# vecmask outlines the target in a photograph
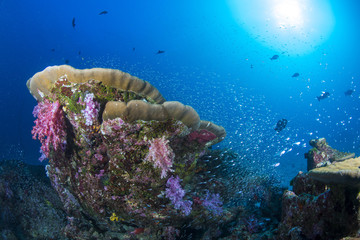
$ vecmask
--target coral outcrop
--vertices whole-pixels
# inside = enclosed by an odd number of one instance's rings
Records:
[[[307,159],[307,163],[308,171],[314,168],[325,166],[337,161],[342,161],[347,159],[352,158],[356,155],[353,153],[342,152],[332,148],[327,142],[325,138],[320,138],[318,139],[314,139],[310,141],[310,145],[313,147],[309,152],[305,154],[305,158]]]
[[[279,226],[279,239],[287,239],[291,240],[296,239],[307,240],[316,239],[323,240],[340,239],[346,237],[359,237],[360,227],[360,222],[358,217],[360,213],[360,200],[358,195],[360,188],[360,158],[352,158],[355,154],[348,153],[344,153],[332,148],[327,144],[325,138],[311,140],[310,142],[313,147],[305,156],[308,160],[320,156],[316,165],[314,160],[307,161],[311,170],[307,173],[300,172],[292,181],[293,191],[287,191],[283,194],[282,211],[282,220]]]
[[[352,158],[342,161],[338,162],[334,162],[334,163],[325,167],[318,168],[314,169],[309,172],[310,177],[326,184],[340,184],[355,188],[360,188],[360,157],[357,158]]]
[[[210,122],[201,121],[195,110],[178,102],[166,102],[158,90],[147,82],[117,70],[105,69],[90,69],[80,70],[64,65],[45,68],[43,72],[35,74],[27,83],[30,92],[39,102],[35,112],[43,115],[35,114],[42,123],[34,126],[34,138],[38,137],[42,144],[43,155],[40,159],[48,158],[47,173],[53,186],[61,198],[69,220],[64,231],[69,238],[78,239],[89,239],[93,238],[104,239],[131,237],[131,235],[144,234],[150,239],[165,237],[171,233],[181,235],[185,225],[189,228],[216,231],[223,218],[222,200],[219,191],[221,183],[204,184],[199,188],[199,184],[203,179],[195,177],[199,169],[198,163],[199,157],[206,153],[208,147],[222,140],[226,134],[225,129]],[[61,115],[57,121],[51,121],[52,114],[44,114],[50,109],[55,109],[56,114]],[[203,219],[193,221],[200,214]]]

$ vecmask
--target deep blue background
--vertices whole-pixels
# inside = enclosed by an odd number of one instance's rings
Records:
[[[228,133],[227,139],[216,147],[233,149],[241,154],[239,162],[249,161],[263,171],[277,174],[286,181],[291,178],[300,170],[306,170],[306,161],[302,155],[310,149],[307,141],[316,137],[325,137],[333,148],[360,154],[359,119],[359,92],[357,88],[360,77],[359,58],[360,4],[357,0],[330,1],[335,19],[335,28],[328,40],[309,54],[282,54],[260,44],[241,27],[226,1],[191,0],[175,1],[146,0],[118,1],[113,0],[61,1],[40,0],[36,1],[21,1],[0,0],[0,28],[1,118],[0,123],[1,129],[0,158],[20,158],[27,162],[38,163],[39,143],[31,139],[31,130],[34,119],[31,113],[36,102],[25,87],[26,80],[46,66],[64,64],[67,59],[69,64],[77,68],[105,67],[120,69],[148,81],[158,88],[167,100],[177,100],[194,107],[202,118],[224,126]],[[273,129],[277,120],[286,117],[289,121],[287,128],[278,134]],[[315,99],[323,91],[330,91],[331,97],[320,102]],[[344,97],[344,90],[357,89],[351,97]],[[281,55],[277,62],[268,59],[275,54]],[[300,78],[290,78],[295,71],[300,73]],[[74,16],[76,24],[75,29],[70,25]],[[105,15],[97,15],[104,10],[109,12]],[[155,54],[159,50],[164,50],[165,54]]]

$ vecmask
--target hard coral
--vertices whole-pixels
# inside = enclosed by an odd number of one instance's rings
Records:
[[[52,146],[55,151],[58,150],[61,145],[65,143],[66,136],[65,127],[64,117],[62,108],[59,101],[51,102],[46,99],[42,102],[38,102],[40,103],[34,108],[33,113],[34,117],[38,118],[34,121],[35,125],[31,132],[33,135],[33,139],[38,138],[42,144],[41,149],[42,153],[48,158]],[[42,156],[39,160],[43,160]]]

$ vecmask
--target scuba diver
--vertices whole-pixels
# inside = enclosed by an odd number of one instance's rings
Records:
[[[278,132],[282,131],[286,126],[288,121],[287,119],[282,119],[278,121],[275,128],[273,129],[276,130]]]

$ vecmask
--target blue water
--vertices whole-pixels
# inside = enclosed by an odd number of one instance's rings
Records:
[[[236,11],[231,1],[186,0],[182,1],[137,0],[129,1],[93,1],[44,1],[18,1],[0,0],[0,64],[1,80],[0,111],[2,115],[0,122],[1,129],[0,158],[17,158],[33,164],[39,164],[39,143],[31,138],[31,130],[34,119],[31,113],[36,103],[24,84],[32,75],[48,66],[68,63],[76,68],[106,67],[119,69],[148,81],[159,89],[167,100],[176,100],[191,106],[197,110],[201,118],[223,126],[229,135],[215,148],[230,149],[240,153],[239,165],[243,161],[247,161],[260,170],[277,176],[284,185],[300,170],[307,170],[304,155],[310,148],[309,139],[325,136],[331,146],[342,151],[354,152],[360,155],[359,114],[360,91],[359,87],[360,71],[358,65],[360,28],[360,5],[357,0],[335,1],[324,1],[331,11],[326,36],[311,35],[312,25],[317,26],[316,13],[304,30],[311,34],[304,41],[298,36],[289,35],[281,39],[284,43],[279,50],[279,32],[265,19],[266,25],[253,26]],[[274,129],[277,121],[283,118],[289,119],[287,127],[278,134]],[[321,101],[316,100],[323,90],[329,92],[330,97]],[[261,19],[262,15],[256,7],[252,7],[253,14]],[[344,92],[349,89],[356,90],[351,96],[345,96]],[[300,42],[307,47],[306,51],[297,46]],[[274,55],[279,55],[278,60],[269,60]],[[296,72],[300,74],[297,78],[290,77]],[[109,13],[99,15],[104,9]],[[75,29],[71,24],[75,17]],[[156,54],[159,50],[166,51],[161,54]],[[240,1],[246,7],[246,0]]]

